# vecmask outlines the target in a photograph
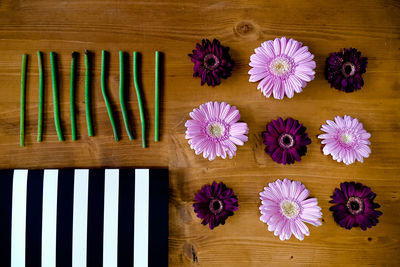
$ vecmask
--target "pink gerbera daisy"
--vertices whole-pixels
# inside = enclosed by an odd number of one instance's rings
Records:
[[[251,55],[249,65],[252,67],[248,73],[250,74],[249,82],[255,82],[260,81],[258,85],[257,89],[261,89],[262,93],[268,98],[272,93],[275,99],[282,99],[285,95],[289,98],[292,98],[295,92],[299,94],[306,85],[306,83],[314,79],[316,63],[313,61],[314,55],[309,52],[307,46],[303,46],[302,43],[292,39],[287,40],[284,36],[281,38],[276,38],[274,41],[270,40],[261,44],[261,47],[255,48],[255,54]]]
[[[248,132],[248,127],[246,123],[242,122],[238,122],[240,115],[235,106],[232,106],[224,102],[208,102],[195,109],[190,114],[192,120],[188,120],[185,124],[187,129],[185,138],[189,140],[190,147],[195,150],[196,155],[203,153],[203,157],[213,161],[217,156],[225,159],[227,154],[231,159],[236,153],[236,145],[242,145],[249,139],[246,135]]]
[[[367,158],[371,152],[369,145],[372,143],[368,140],[371,135],[363,128],[363,124],[358,121],[358,119],[345,115],[344,118],[339,116],[335,117],[335,121],[327,120],[327,124],[322,126],[321,130],[325,132],[317,137],[324,140],[320,143],[325,144],[322,152],[326,155],[332,155],[332,158],[338,162],[342,161],[347,165],[354,163],[357,160],[363,163],[363,157]]]
[[[260,197],[262,204],[259,209],[262,214],[260,218],[261,221],[268,224],[268,230],[274,233],[275,237],[279,235],[280,240],[289,240],[292,234],[298,239],[303,241],[304,235],[309,236],[309,228],[303,223],[305,222],[315,226],[319,226],[323,223],[319,220],[322,216],[321,209],[318,205],[317,198],[312,198],[306,199],[309,195],[309,191],[301,182],[285,179],[282,181],[279,179],[274,182],[269,184],[269,186],[264,188],[264,191],[260,192]]]

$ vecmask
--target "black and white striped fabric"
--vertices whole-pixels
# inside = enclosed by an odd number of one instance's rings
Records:
[[[0,170],[0,266],[23,267],[56,267],[64,266],[81,267],[122,266],[127,267],[168,266],[168,170],[130,169],[46,169],[44,170]]]

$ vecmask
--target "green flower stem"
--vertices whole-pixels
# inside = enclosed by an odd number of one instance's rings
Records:
[[[89,137],[91,137],[94,135],[93,130],[92,120],[91,113],[91,107],[90,88],[90,74],[89,53],[86,49],[85,51],[84,57],[85,65],[85,103],[86,113],[86,117],[88,132]]]
[[[43,111],[44,101],[43,103],[44,97],[44,83],[43,72],[42,55],[40,51],[37,51],[38,64],[39,78],[39,98],[38,117],[38,121],[37,138],[37,142],[41,142],[42,140],[43,117]]]
[[[63,141],[62,128],[61,130],[60,119],[59,105],[58,92],[58,87],[56,71],[55,60],[55,54],[54,52],[50,52],[51,71],[52,75],[53,98],[54,114],[54,118],[56,130],[58,137],[59,141]]]
[[[106,91],[105,72],[105,63],[106,51],[102,49],[101,73],[101,87],[103,96],[106,106],[110,120],[112,127],[115,139],[117,141],[119,140],[117,131],[115,123],[113,116],[110,102]]]
[[[124,85],[124,78],[125,74],[124,69],[124,52],[119,50],[120,73],[120,83],[119,94],[121,109],[125,126],[128,135],[130,140],[133,140],[133,136],[130,130],[129,123],[128,114],[126,106],[125,98]]]
[[[76,62],[77,52],[72,52],[71,64],[71,68],[70,87],[70,104],[71,120],[71,124],[72,140],[77,140],[76,126],[75,113],[75,76]]]
[[[27,59],[27,55],[23,54],[22,58],[21,73],[21,83],[20,102],[20,146],[23,147],[24,145],[24,136],[25,116],[25,104],[26,84],[26,79]]]
[[[159,140],[159,51],[156,51],[155,54],[155,142],[158,142]]]
[[[134,83],[136,91],[138,102],[140,115],[142,135],[142,147],[144,148],[146,147],[145,136],[146,128],[142,101],[140,91],[140,89],[137,76],[137,67],[138,69],[137,62],[137,51],[133,52],[133,73]]]

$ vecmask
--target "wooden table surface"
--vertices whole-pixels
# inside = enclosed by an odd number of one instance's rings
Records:
[[[125,167],[168,167],[170,172],[169,266],[287,266],[291,265],[326,266],[400,266],[400,153],[400,110],[400,2],[395,0],[347,1],[292,1],[288,0],[208,1],[56,1],[0,0],[0,168]],[[315,79],[307,85],[304,92],[283,100],[267,99],[256,89],[257,84],[248,82],[249,57],[261,42],[283,36],[291,37],[304,43],[314,55],[317,64]],[[285,177],[303,182],[318,200],[323,212],[323,225],[319,227],[310,226],[311,235],[303,241],[293,238],[284,242],[275,237],[259,219],[259,193],[269,182]],[[224,101],[237,106],[250,129],[248,142],[238,149],[237,156],[232,159],[209,161],[195,155],[185,139],[185,123],[191,110],[208,100]],[[337,115],[357,117],[371,134],[372,154],[363,164],[357,163],[347,166],[322,155],[320,142],[317,138],[321,124]],[[329,209],[329,197],[341,181],[361,181],[377,193],[376,202],[380,203],[383,214],[378,225],[366,231],[358,229],[346,230],[336,225]],[[260,134],[267,123],[279,116],[296,118],[307,127],[312,143],[302,161],[291,166],[278,165],[266,155]],[[192,63],[187,55],[203,37],[216,38],[230,48],[235,64],[232,76],[217,87],[200,86],[200,80],[192,77]],[[203,184],[221,180],[236,191],[241,208],[225,224],[212,231],[201,225],[192,208],[193,195]],[[137,138],[130,142],[123,126],[118,97],[119,69],[118,50],[126,51],[130,63],[127,70],[131,73],[132,51],[139,51],[142,56],[142,78],[148,126],[148,149],[141,148],[139,111],[132,79],[128,80],[130,122]],[[326,56],[345,47],[356,47],[369,59],[363,90],[348,94],[332,89],[323,76]],[[161,106],[161,142],[154,143],[154,54],[156,50],[164,52],[164,82]],[[85,118],[83,49],[93,52],[93,109],[95,137],[88,138]],[[61,119],[66,141],[59,142],[54,128],[49,51],[58,53],[59,63]],[[111,52],[108,85],[121,139],[115,143],[100,87],[101,49]],[[77,94],[77,117],[79,141],[71,141],[69,98],[70,59],[72,50],[80,52]],[[26,147],[19,147],[19,109],[21,57],[23,53],[29,54],[26,105]],[[36,143],[38,99],[37,49],[44,52],[45,82],[44,142]]]

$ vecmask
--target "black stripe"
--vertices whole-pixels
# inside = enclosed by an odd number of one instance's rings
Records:
[[[89,170],[89,183],[88,206],[88,218],[87,241],[87,267],[101,267],[103,260],[103,238],[104,204],[104,193],[105,173],[104,169],[100,170]]]
[[[73,203],[74,181],[74,169],[65,169],[63,170],[59,170],[58,177],[57,205],[57,215],[56,250],[56,266],[72,266],[72,236],[73,214]]]
[[[119,171],[119,202],[118,225],[118,266],[122,267],[127,266],[133,266],[134,227],[134,208],[135,178],[135,169],[125,169]]]
[[[0,251],[1,261],[2,265],[6,266],[10,266],[11,262],[11,229],[12,207],[12,192],[13,176],[14,170],[1,170],[0,173]]]
[[[43,186],[43,170],[32,170],[28,172],[27,186],[27,190],[26,223],[26,248],[25,255],[26,267],[35,267],[41,265],[41,251],[42,219]]]
[[[159,267],[162,266],[168,266],[168,189],[169,183],[168,170],[164,169],[156,169],[150,170],[149,193],[149,229],[148,262],[150,267],[155,266]]]

